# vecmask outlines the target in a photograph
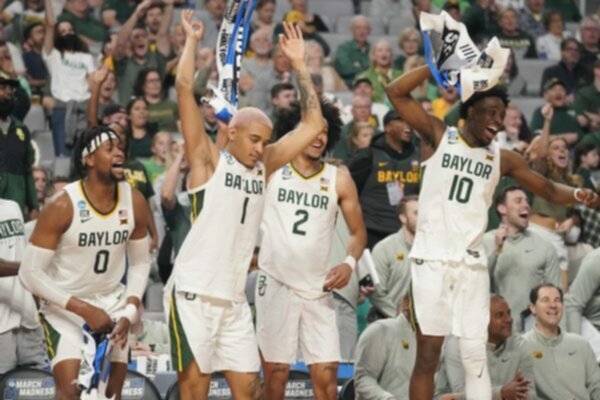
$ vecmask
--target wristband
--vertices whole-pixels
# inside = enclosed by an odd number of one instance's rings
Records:
[[[357,264],[357,260],[353,257],[354,256],[348,255],[345,259],[343,263],[348,264],[354,272]]]
[[[121,310],[119,314],[119,318],[126,318],[132,325],[137,322],[138,318],[138,311],[137,307],[133,304],[130,303],[125,306],[125,308]]]
[[[576,188],[573,193],[574,197],[577,202],[581,202],[585,201],[586,197],[587,197],[581,188]],[[580,199],[580,195],[583,194],[583,199]]]

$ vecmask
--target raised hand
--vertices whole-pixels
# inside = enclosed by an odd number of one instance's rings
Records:
[[[193,40],[199,41],[202,39],[204,32],[204,26],[201,22],[197,22],[192,21],[194,14],[194,10],[187,9],[182,11],[181,18],[181,22],[186,38],[195,39]]]
[[[137,7],[135,11],[138,17],[144,14],[153,3],[153,0],[144,0],[144,1],[140,3]]]
[[[93,80],[94,84],[98,85],[102,85],[102,84],[106,79],[109,73],[109,71],[108,67],[104,64],[103,64],[94,72],[93,76]]]
[[[292,25],[284,21],[283,26],[285,34],[279,34],[279,45],[286,57],[293,63],[303,63],[305,59],[305,47],[301,29],[298,25]]]
[[[547,103],[542,107],[541,112],[542,115],[545,120],[551,121],[553,117],[553,106],[549,103]]]

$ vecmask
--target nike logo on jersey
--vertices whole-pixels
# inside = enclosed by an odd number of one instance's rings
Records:
[[[501,358],[501,362],[504,363],[508,362],[510,360],[507,358]]]
[[[485,366],[482,366],[480,373],[477,376],[477,378],[481,378],[483,375],[483,371],[484,373]]]
[[[93,218],[89,217],[87,218],[83,218],[81,219],[81,223],[83,223],[87,222]]]
[[[569,357],[570,356],[574,356],[572,355],[576,354],[576,351],[571,351],[573,352],[568,352]]]
[[[378,167],[383,167],[389,164],[387,163],[389,162],[378,162]]]

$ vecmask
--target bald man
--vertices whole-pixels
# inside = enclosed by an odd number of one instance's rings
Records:
[[[211,372],[223,371],[235,399],[255,399],[261,396],[259,374],[260,360],[249,307],[244,292],[247,272],[256,242],[260,224],[266,183],[265,178],[286,164],[312,143],[325,128],[322,112],[304,60],[304,43],[300,29],[285,25],[285,35],[281,35],[279,41],[281,49],[292,65],[301,94],[302,118],[296,129],[274,144],[269,145],[272,129],[271,121],[260,109],[244,108],[233,116],[226,132],[226,146],[220,151],[207,135],[193,95],[194,52],[203,32],[202,24],[190,21],[194,12],[186,9],[182,16],[182,25],[186,34],[186,43],[178,66],[177,91],[187,159],[190,165],[188,187],[194,222],[178,254],[172,276],[166,290],[170,290],[169,323],[171,335],[172,361],[178,372],[181,399],[206,399],[208,394]]]
[[[368,19],[363,16],[359,15],[354,17],[350,28],[353,38],[349,41],[342,44],[337,48],[334,59],[334,68],[344,80],[348,87],[352,87],[352,83],[358,74],[368,69],[370,64],[369,56],[370,50],[370,44],[367,39],[371,32],[371,27]]]

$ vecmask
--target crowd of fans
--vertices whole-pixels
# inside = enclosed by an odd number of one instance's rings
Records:
[[[406,398],[416,347],[405,300],[410,282],[409,254],[418,218],[416,206],[421,178],[420,161],[432,152],[391,107],[384,86],[400,75],[425,63],[418,17],[420,11],[438,13],[442,9],[465,24],[473,41],[484,46],[493,35],[511,52],[501,83],[515,102],[508,105],[503,129],[496,137],[502,148],[521,153],[540,174],[567,185],[599,190],[600,102],[600,14],[581,15],[578,4],[570,0],[376,0],[318,0],[323,3],[353,3],[356,14],[343,25],[341,16],[311,13],[312,0],[258,0],[240,76],[240,106],[259,106],[276,122],[297,100],[295,78],[276,41],[284,21],[299,24],[308,43],[308,64],[318,93],[338,108],[343,125],[328,157],[349,170],[357,186],[371,250],[381,282],[376,288],[360,286],[357,278],[336,295],[343,358],[356,362],[355,388],[361,399]],[[180,0],[0,0],[0,198],[17,201],[23,211],[29,233],[41,208],[68,182],[79,177],[69,166],[74,144],[85,129],[98,124],[110,125],[120,136],[126,156],[125,179],[144,194],[152,208],[155,222],[148,227],[152,240],[155,282],[165,282],[190,224],[190,204],[185,192],[188,167],[181,140],[178,105],[174,100],[174,80],[185,37],[178,21],[180,10],[191,2]],[[489,230],[485,238],[493,294],[490,305],[489,364],[495,391],[504,399],[516,399],[524,390],[530,397],[600,399],[600,344],[600,213],[582,206],[557,206],[518,188],[505,177],[498,188],[496,205],[490,209]],[[211,106],[200,100],[218,80],[214,51],[227,0],[197,0],[196,17],[205,24],[204,38],[196,56],[195,92],[208,135],[219,144],[221,127]],[[432,113],[450,125],[461,125],[458,91],[443,88],[431,80],[411,93]],[[465,388],[455,342],[447,340],[436,386],[440,398],[453,399]],[[147,319],[134,329],[139,355],[167,351],[164,325]],[[527,80],[518,70],[524,59],[546,60],[539,72],[539,108],[524,114],[517,103],[538,84]],[[40,157],[49,152],[38,143],[43,135],[51,137],[54,158]],[[336,247],[344,249],[344,222],[338,223]],[[43,116],[42,126],[28,126],[33,113]],[[14,328],[0,327],[0,335]],[[340,34],[347,35],[342,42],[334,38]]]

